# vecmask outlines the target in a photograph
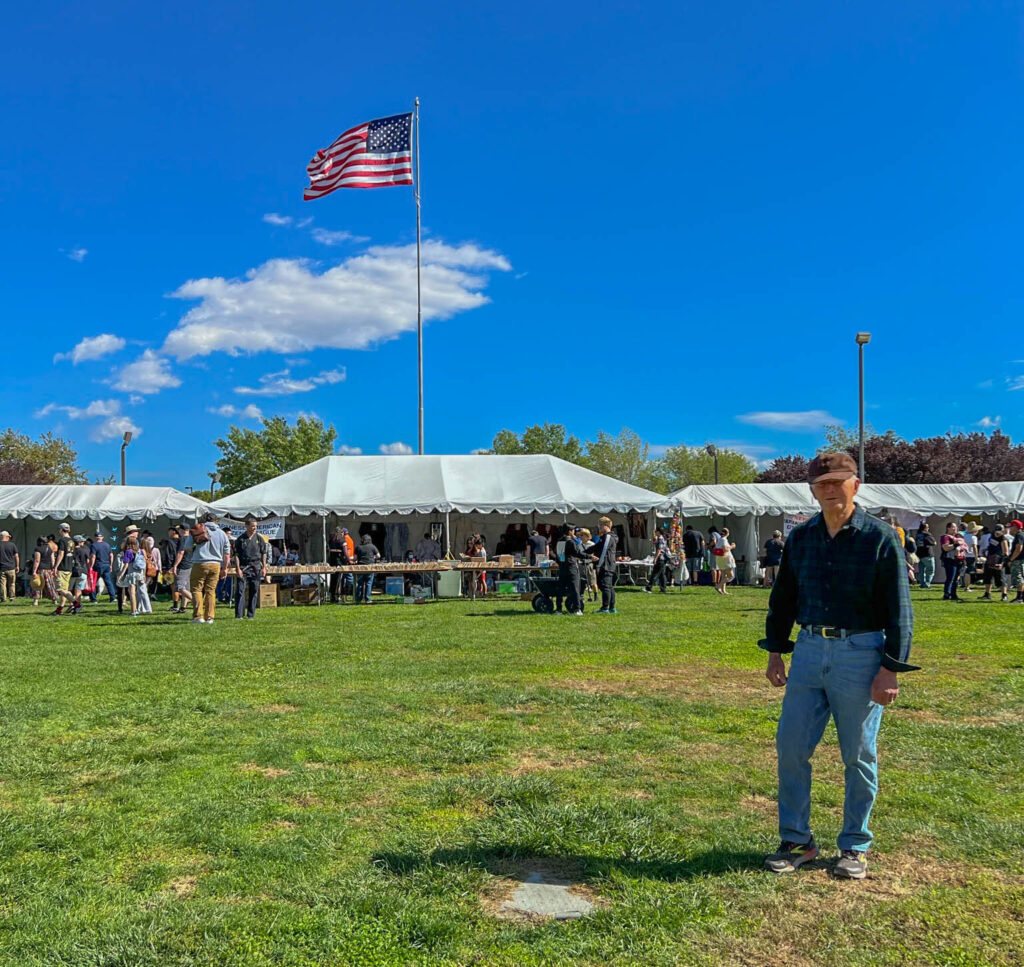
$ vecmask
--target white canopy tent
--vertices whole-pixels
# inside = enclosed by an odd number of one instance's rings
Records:
[[[414,546],[430,523],[445,522],[445,535],[456,552],[462,548],[462,539],[474,530],[484,534],[489,552],[493,552],[499,536],[506,532],[511,514],[527,518],[522,524],[561,523],[570,515],[609,514],[637,543],[637,551],[646,554],[654,511],[665,502],[665,497],[548,455],[480,455],[329,456],[216,502],[220,510],[235,517],[246,514],[285,516],[290,526],[302,529],[307,557],[316,549],[310,539],[311,522],[324,532],[338,521],[357,531],[347,518],[379,523],[388,529],[386,554],[396,559]]]
[[[738,561],[753,562],[759,557],[764,542],[774,529],[785,531],[786,518],[802,518],[817,512],[819,508],[807,485],[802,483],[693,485],[670,494],[660,513],[678,513],[695,527],[705,531],[713,523],[730,527]],[[990,525],[1008,516],[1024,513],[1024,482],[1000,482],[932,484],[862,484],[857,499],[859,504],[872,514],[893,513],[904,527],[914,529],[922,519],[927,521],[933,533],[940,534],[948,521],[970,515]]]
[[[116,535],[120,523],[148,524],[159,540],[171,523],[184,519],[194,519],[212,509],[209,505],[175,489],[166,487],[84,485],[0,485],[0,530],[8,530],[18,544],[23,557],[34,547],[36,538],[55,531],[59,521],[90,521],[96,523],[79,528],[88,538],[100,529],[108,539]]]

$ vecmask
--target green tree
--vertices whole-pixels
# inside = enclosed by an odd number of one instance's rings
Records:
[[[262,428],[258,431],[234,426],[230,426],[226,439],[220,439],[215,442],[222,454],[216,465],[221,477],[217,495],[234,493],[275,477],[333,453],[338,434],[333,426],[326,427],[320,418],[300,416],[292,427],[283,417],[262,420]]]
[[[707,445],[694,447],[683,445],[668,448],[661,462],[669,491],[673,491],[694,484],[712,484],[715,479],[713,455],[708,452]],[[735,450],[718,447],[718,483],[745,483],[754,481],[758,473],[756,465],[745,455]]]
[[[0,435],[0,463],[8,466],[26,468],[27,475],[26,483],[69,484],[88,484],[87,475],[77,466],[78,455],[71,443],[47,431],[36,441],[9,428]]]
[[[616,437],[599,430],[596,440],[587,441],[584,465],[595,471],[638,486],[649,487],[653,481],[660,480],[659,467],[653,466],[649,458],[649,444],[632,431],[624,427]]]
[[[586,463],[582,445],[577,437],[568,434],[564,425],[545,423],[528,426],[521,435],[506,429],[499,431],[494,438],[490,452],[497,454],[548,454],[578,464]]]

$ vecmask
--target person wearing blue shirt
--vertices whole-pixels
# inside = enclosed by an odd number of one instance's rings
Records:
[[[101,580],[108,594],[111,603],[115,602],[116,596],[111,570],[111,547],[105,540],[103,534],[97,530],[91,545],[90,569],[96,572],[97,578],[94,590],[90,596],[91,601],[95,604],[100,588]]]

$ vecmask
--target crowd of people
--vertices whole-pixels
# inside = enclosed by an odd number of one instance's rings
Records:
[[[170,526],[164,539],[131,523],[125,529],[121,541],[113,546],[98,529],[91,537],[71,533],[71,524],[61,523],[57,533],[39,537],[31,554],[23,556],[7,531],[0,532],[0,602],[14,601],[20,574],[24,596],[36,608],[46,599],[53,604],[52,615],[80,615],[84,604],[94,603],[105,593],[120,613],[135,618],[153,613],[155,601],[164,593],[170,600],[169,614],[191,614],[194,624],[211,624],[215,619],[217,603],[234,603],[235,618],[254,618],[260,582],[266,578],[268,562],[298,561],[296,546],[276,548],[257,534],[256,517],[247,515],[243,531],[236,535],[219,526],[211,513],[199,521]]]

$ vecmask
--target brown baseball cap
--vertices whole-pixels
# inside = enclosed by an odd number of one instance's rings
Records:
[[[840,452],[827,452],[814,457],[809,463],[807,479],[810,484],[831,480],[844,480],[857,475],[858,471],[858,466],[849,454]]]

